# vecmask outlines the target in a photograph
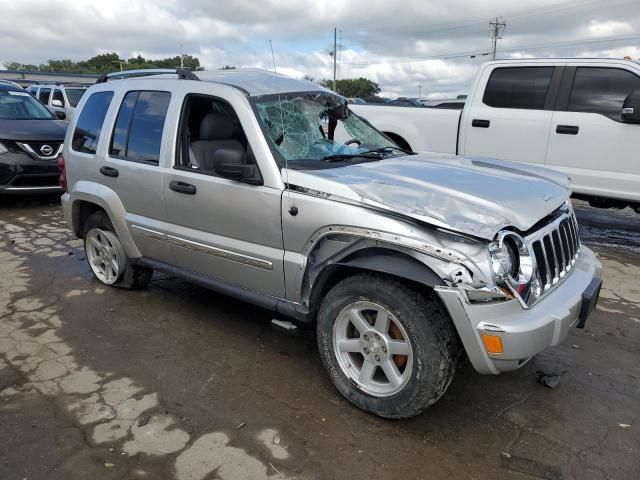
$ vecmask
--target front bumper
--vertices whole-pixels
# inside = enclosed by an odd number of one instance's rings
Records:
[[[573,269],[556,289],[530,309],[524,309],[517,300],[486,303],[469,303],[457,287],[436,287],[437,291],[444,303],[456,327],[471,362],[478,373],[495,374],[519,368],[533,356],[548,347],[559,344],[567,335],[569,327],[577,323],[588,300],[582,301],[586,290],[588,295],[602,275],[602,266],[590,249],[581,245],[581,252]],[[503,352],[499,354],[489,354],[485,349],[480,335],[484,333],[501,337]]]
[[[0,194],[56,193],[61,193],[62,189],[58,183],[59,172],[57,166],[56,159],[50,160],[46,160],[34,159],[25,153],[19,152],[8,152],[0,156]]]

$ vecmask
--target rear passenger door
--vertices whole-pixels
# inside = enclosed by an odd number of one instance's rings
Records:
[[[167,112],[171,99],[171,93],[167,91],[157,91],[130,89],[125,88],[119,97],[120,101],[117,109],[113,110],[109,135],[105,140],[103,161],[96,165],[101,183],[112,189],[122,202],[126,211],[126,222],[142,255],[146,257],[166,261],[170,259],[170,249],[160,235],[165,229],[165,216],[163,192],[163,173],[160,163],[167,150],[163,134]]]
[[[544,165],[556,91],[561,77],[561,69],[556,70],[554,66],[532,65],[528,66],[506,67],[499,66],[484,71],[477,84],[485,87],[484,91],[475,92],[468,110],[464,112],[464,138],[461,143],[463,155],[477,155]]]
[[[626,65],[604,67],[591,64],[567,66],[553,119],[547,158],[547,166],[563,171],[573,178],[573,192],[606,197],[618,197],[640,200],[640,162],[638,158],[640,131],[640,125],[622,122],[621,113],[624,100],[633,90],[640,90],[640,76]]]

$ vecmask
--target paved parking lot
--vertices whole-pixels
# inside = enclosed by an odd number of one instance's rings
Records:
[[[385,421],[360,412],[343,400],[330,384],[318,360],[311,331],[289,335],[270,328],[271,313],[158,274],[147,291],[134,292],[105,288],[92,279],[80,244],[66,229],[55,201],[1,199],[0,210],[0,479],[43,479],[441,479],[639,479],[640,470],[640,215],[623,212],[595,211],[580,203],[578,208],[585,238],[595,247],[606,269],[600,306],[585,331],[573,330],[564,344],[541,354],[520,370],[496,377],[477,375],[467,364],[457,375],[447,394],[423,415],[408,421]],[[560,384],[552,390],[536,382],[537,371],[560,374]]]

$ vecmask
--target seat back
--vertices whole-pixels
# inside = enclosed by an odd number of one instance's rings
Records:
[[[237,128],[233,120],[228,116],[218,113],[210,113],[204,116],[200,125],[199,140],[190,142],[190,148],[195,158],[197,167],[204,170],[214,171],[214,165],[213,159],[216,151],[223,148],[242,152],[246,151],[244,147],[240,141],[234,138]]]

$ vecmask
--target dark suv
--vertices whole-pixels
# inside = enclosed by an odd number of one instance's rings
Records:
[[[56,161],[62,150],[67,123],[59,120],[37,100],[20,88],[7,83],[0,83],[0,193],[47,193],[62,192],[58,182],[58,173]]]

